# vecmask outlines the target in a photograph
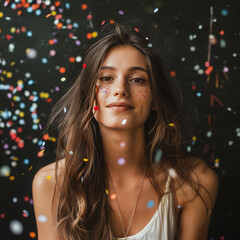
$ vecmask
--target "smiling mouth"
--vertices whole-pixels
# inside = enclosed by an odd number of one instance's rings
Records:
[[[112,107],[108,107],[115,111],[120,112],[128,110],[132,110],[133,108],[125,106],[110,106]]]

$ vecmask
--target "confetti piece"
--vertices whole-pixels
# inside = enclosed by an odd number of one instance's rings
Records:
[[[125,160],[124,158],[119,158],[118,161],[119,166],[120,165],[124,165],[126,161]]]
[[[120,148],[121,146],[122,148],[126,146],[126,143],[125,142],[121,142],[120,144]]]
[[[154,205],[154,201],[153,200],[149,200],[147,204],[147,206],[148,208],[152,208]]]
[[[173,178],[176,178],[177,176],[177,175],[176,171],[172,168],[171,167],[168,171],[170,176]]]
[[[139,32],[139,29],[138,28],[134,28],[135,31],[138,32]]]
[[[73,155],[73,151],[70,150],[69,153],[71,155]]]
[[[86,158],[84,158],[83,161],[88,161],[88,159]]]
[[[84,70],[86,68],[86,64],[84,62],[83,66]]]
[[[154,161],[156,164],[160,162],[161,159],[163,154],[162,149],[158,149],[155,154],[154,159]]]
[[[169,123],[169,126],[174,126],[174,123]]]
[[[23,209],[23,215],[22,213],[23,217],[28,217],[29,216],[29,212],[28,211]]]
[[[15,235],[21,235],[23,232],[23,226],[21,222],[17,220],[13,219],[15,220],[11,220],[9,224],[9,228],[11,232]]]
[[[95,106],[94,109],[96,111],[100,108],[97,106]]]
[[[105,191],[108,196],[109,192],[109,191],[106,189]]]
[[[36,237],[36,233],[34,232],[30,232],[29,235],[31,238],[35,238]]]
[[[213,67],[211,66],[210,66],[205,70],[205,74],[208,75],[213,71]]]
[[[86,5],[88,4],[82,4],[81,8],[84,10],[86,10],[88,6]]]
[[[44,215],[39,215],[37,218],[38,221],[44,223],[42,222],[47,222],[47,217]]]
[[[125,118],[122,122],[122,125],[125,125],[127,121]]]
[[[113,200],[117,198],[117,195],[114,193],[110,195],[110,198]]]
[[[45,178],[48,180],[49,180],[53,177],[50,175],[49,175]]]
[[[105,24],[105,20],[100,24],[103,25]]]
[[[119,14],[122,15],[125,13],[121,10],[119,10]]]
[[[159,8],[155,8],[154,11],[154,13],[158,12]]]

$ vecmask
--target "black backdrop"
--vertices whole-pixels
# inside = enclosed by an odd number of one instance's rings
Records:
[[[149,24],[158,30],[164,38],[168,59],[183,90],[196,105],[199,112],[200,124],[197,129],[196,138],[188,145],[202,147],[203,151],[207,154],[209,163],[214,166],[220,181],[220,187],[207,239],[239,239],[239,182],[240,172],[239,154],[240,123],[239,113],[240,109],[239,52],[239,15],[240,5],[238,0],[226,1],[220,0],[216,1],[206,0],[197,1],[183,0],[148,0],[118,1],[114,0],[68,1],[16,1],[0,1],[0,128],[0,184],[0,239],[6,240],[15,239],[37,239],[36,221],[34,217],[31,186],[33,177],[39,168],[54,161],[56,144],[53,132],[48,140],[43,139],[42,132],[51,108],[62,95],[73,78],[82,67],[82,56],[87,47],[95,41],[104,21],[140,20]],[[209,60],[213,70],[208,74],[204,71],[209,68],[205,64]],[[210,22],[212,22],[211,48],[209,49]]]

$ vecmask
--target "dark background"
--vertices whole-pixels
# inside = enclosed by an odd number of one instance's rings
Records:
[[[99,33],[102,27],[102,22],[132,20],[139,20],[150,25],[157,30],[164,38],[164,43],[158,43],[166,49],[166,56],[176,74],[176,78],[180,84],[184,92],[197,108],[199,113],[199,125],[197,129],[196,138],[188,146],[200,146],[208,157],[209,162],[215,169],[219,177],[219,190],[209,230],[208,239],[212,240],[219,239],[239,239],[240,234],[239,205],[240,149],[239,145],[240,133],[240,111],[239,50],[240,31],[239,27],[240,17],[240,4],[238,0],[232,1],[190,0],[153,0],[145,1],[141,0],[125,1],[116,0],[86,1],[37,1],[40,5],[38,9],[34,9],[36,1],[14,1],[0,1],[0,184],[0,239],[6,240],[17,239],[37,239],[37,231],[33,208],[31,184],[34,174],[43,166],[54,161],[56,144],[54,140],[54,133],[49,133],[50,140],[43,140],[43,129],[52,106],[63,95],[73,78],[82,67],[83,62],[79,60],[88,46],[95,42],[95,37],[88,39],[87,34],[95,31]],[[217,42],[211,46],[211,52],[210,64],[214,69],[209,76],[205,74],[205,63],[208,59],[208,48],[210,25],[210,9],[211,5],[213,10],[213,34]],[[9,229],[9,225],[12,220],[18,220],[23,228],[22,234],[18,235]],[[45,17],[53,11],[63,16],[59,21],[64,25],[58,30],[54,14],[49,17]],[[30,49],[34,49],[38,52],[36,58],[31,58],[26,54]],[[63,73],[59,73],[61,66],[67,70]],[[51,56],[50,50],[56,50],[55,56]],[[82,10],[82,4],[87,4],[87,8]],[[48,40],[56,39],[53,45]],[[87,18],[88,14],[92,16],[91,21]],[[38,155],[44,149],[43,156]],[[81,45],[75,44],[78,39]],[[76,60],[71,63],[70,57]],[[157,7],[158,11],[153,13]],[[122,9],[123,14],[119,13]]]

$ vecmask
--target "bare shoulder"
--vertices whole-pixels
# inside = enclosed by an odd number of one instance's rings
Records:
[[[38,239],[41,240],[59,240],[60,238],[57,231],[56,226],[57,220],[56,222],[56,217],[57,201],[59,198],[59,191],[56,187],[55,170],[56,164],[55,162],[45,166],[38,171],[34,177],[32,184],[32,190],[34,211],[37,225],[38,233]],[[60,185],[63,179],[64,168],[64,164],[65,160],[63,159],[58,161],[58,181]],[[41,220],[38,219],[41,215]]]
[[[210,195],[215,196],[218,190],[219,183],[219,179],[217,174],[216,173],[213,168],[209,167],[207,163],[202,159],[199,157],[191,157],[191,159],[190,159],[193,165],[193,172],[189,175],[191,175],[192,179],[198,179],[200,184],[208,190],[209,190]]]
[[[218,191],[219,181],[218,176],[214,170],[210,167],[208,165],[201,157],[192,156],[187,159],[190,164],[191,164],[192,170],[189,175],[192,180],[191,182],[196,189],[195,190],[190,186],[188,182],[184,182],[180,189],[178,191],[178,198],[181,205],[185,208],[190,208],[194,206],[194,208],[198,208],[204,210],[208,209],[212,212],[216,199]],[[197,193],[196,191],[197,188]]]
[[[54,162],[52,163],[47,165],[43,167],[35,174],[33,182],[34,181],[36,183],[44,181],[45,182],[51,182],[55,180],[55,172],[56,162]],[[58,161],[58,175],[59,177],[63,175],[64,165],[65,167],[65,159],[62,159]],[[47,180],[51,180],[52,178],[52,181],[45,181]]]

